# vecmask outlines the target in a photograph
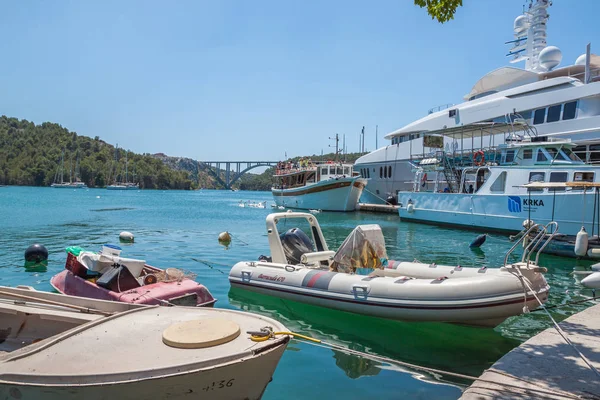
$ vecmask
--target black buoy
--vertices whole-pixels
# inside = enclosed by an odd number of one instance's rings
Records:
[[[470,243],[469,247],[472,248],[479,248],[486,240],[487,235],[485,234],[481,234],[483,235],[480,235],[474,240]]]
[[[386,202],[390,205],[397,205],[397,197],[393,195],[391,195],[387,197]]]
[[[37,263],[48,260],[48,251],[43,245],[39,244],[33,244],[26,249],[24,255],[25,260],[29,262],[33,262]]]

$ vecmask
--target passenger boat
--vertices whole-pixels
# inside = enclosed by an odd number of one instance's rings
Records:
[[[362,178],[353,171],[353,166],[349,164],[330,162],[326,163],[309,163],[296,167],[283,163],[277,168],[274,177],[275,183],[271,190],[277,206],[304,209],[318,209],[326,211],[355,211],[361,194],[367,183],[366,179]]]
[[[547,299],[549,287],[542,273],[547,271],[538,265],[538,259],[531,260],[531,253],[540,243],[536,239],[528,245],[520,262],[508,263],[508,257],[520,242],[519,240],[506,256],[504,265],[499,268],[472,268],[412,262],[387,261],[383,237],[377,225],[358,226],[348,237],[337,252],[330,251],[315,216],[308,213],[270,213],[266,221],[271,257],[262,257],[257,261],[245,261],[235,264],[228,275],[232,286],[260,293],[339,310],[398,320],[451,322],[472,325],[495,326],[509,317],[537,307]],[[291,225],[298,220],[305,220],[312,239],[296,227],[280,235],[277,223]],[[364,266],[374,267],[368,275],[360,274]],[[539,226],[541,232],[547,232],[548,228]]]
[[[583,221],[593,221],[596,210],[590,201],[582,205],[585,185],[600,182],[600,167],[584,163],[573,151],[575,145],[568,140],[552,140],[530,134],[527,126],[522,126],[526,133],[511,135],[505,144],[488,147],[467,155],[455,155],[440,151],[433,157],[414,165],[413,189],[409,191],[397,191],[401,220],[514,233],[521,231],[524,220],[532,220],[543,225],[553,221],[558,222],[562,234],[575,235],[580,231]],[[466,127],[459,134],[466,137],[481,134],[478,129]],[[573,182],[573,186],[549,188],[545,184],[563,184]],[[527,187],[527,183],[542,183],[541,187]]]
[[[156,399],[202,397],[214,399],[260,399],[289,341],[289,335],[278,335],[259,342],[253,340],[247,332],[258,331],[267,327],[283,332],[287,331],[286,327],[274,319],[245,312],[221,309],[147,306],[98,300],[36,291],[30,287],[0,287],[0,399],[45,400]]]
[[[101,254],[89,252],[79,252],[68,249],[65,270],[52,277],[50,283],[58,292],[69,295],[140,304],[156,305],[213,306],[216,301],[207,288],[189,277],[181,270],[174,268],[161,269],[148,265],[142,260],[120,257],[120,250],[119,246],[104,245]]]

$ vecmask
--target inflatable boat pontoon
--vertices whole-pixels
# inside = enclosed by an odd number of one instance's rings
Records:
[[[538,265],[537,259],[531,260],[533,241],[526,249],[520,262],[510,264],[506,262],[509,253],[519,245],[520,241],[516,243],[505,258],[505,265],[500,268],[472,268],[410,262],[387,261],[387,267],[374,269],[367,275],[335,271],[348,269],[343,260],[351,260],[352,264],[359,259],[365,260],[382,250],[375,244],[346,239],[337,253],[330,251],[315,216],[307,213],[270,213],[266,221],[271,257],[263,257],[258,261],[239,262],[230,270],[229,279],[232,286],[297,301],[345,311],[398,320],[451,322],[474,325],[495,326],[507,318],[537,307],[547,300],[549,287],[542,273],[547,271]],[[312,240],[296,227],[280,235],[277,228],[277,222],[304,218],[310,226]],[[350,247],[353,252],[352,257],[345,257],[339,252]],[[545,233],[546,227],[537,227]]]

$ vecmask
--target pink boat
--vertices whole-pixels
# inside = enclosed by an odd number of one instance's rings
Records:
[[[216,301],[207,288],[184,275],[182,271],[170,268],[166,271],[144,264],[137,279],[132,275],[127,268],[118,268],[119,264],[114,264],[112,269],[102,275],[97,274],[87,269],[73,254],[68,253],[65,270],[52,277],[50,283],[56,290],[63,294],[98,299],[152,305],[212,306]],[[106,278],[101,285],[97,284],[102,278]]]

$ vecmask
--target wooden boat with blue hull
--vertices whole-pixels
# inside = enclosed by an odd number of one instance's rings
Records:
[[[272,192],[276,206],[304,209],[310,209],[330,211],[354,211],[363,190],[368,181],[354,173],[352,165],[346,164],[323,163],[321,164],[307,164],[297,168],[291,167],[287,168],[283,167],[277,168],[274,178],[275,182],[272,188]]]
[[[549,287],[543,275],[545,268],[539,267],[537,261],[530,259],[531,251],[526,251],[521,261],[513,264],[505,263],[501,268],[471,268],[411,262],[388,261],[385,268],[375,269],[367,275],[354,273],[340,272],[341,265],[336,266],[341,248],[337,253],[329,250],[315,216],[307,213],[278,213],[267,216],[267,230],[272,257],[257,261],[239,262],[230,270],[229,279],[232,286],[283,298],[350,312],[398,320],[451,322],[475,325],[496,326],[508,317],[522,313],[525,307],[533,309],[540,305],[536,297],[542,302],[546,302]],[[310,246],[296,232],[292,232],[293,238],[289,239],[290,231],[280,235],[277,228],[277,222],[285,221],[289,224],[295,217],[308,221],[312,238]],[[354,247],[364,254],[366,245],[360,243]]]

